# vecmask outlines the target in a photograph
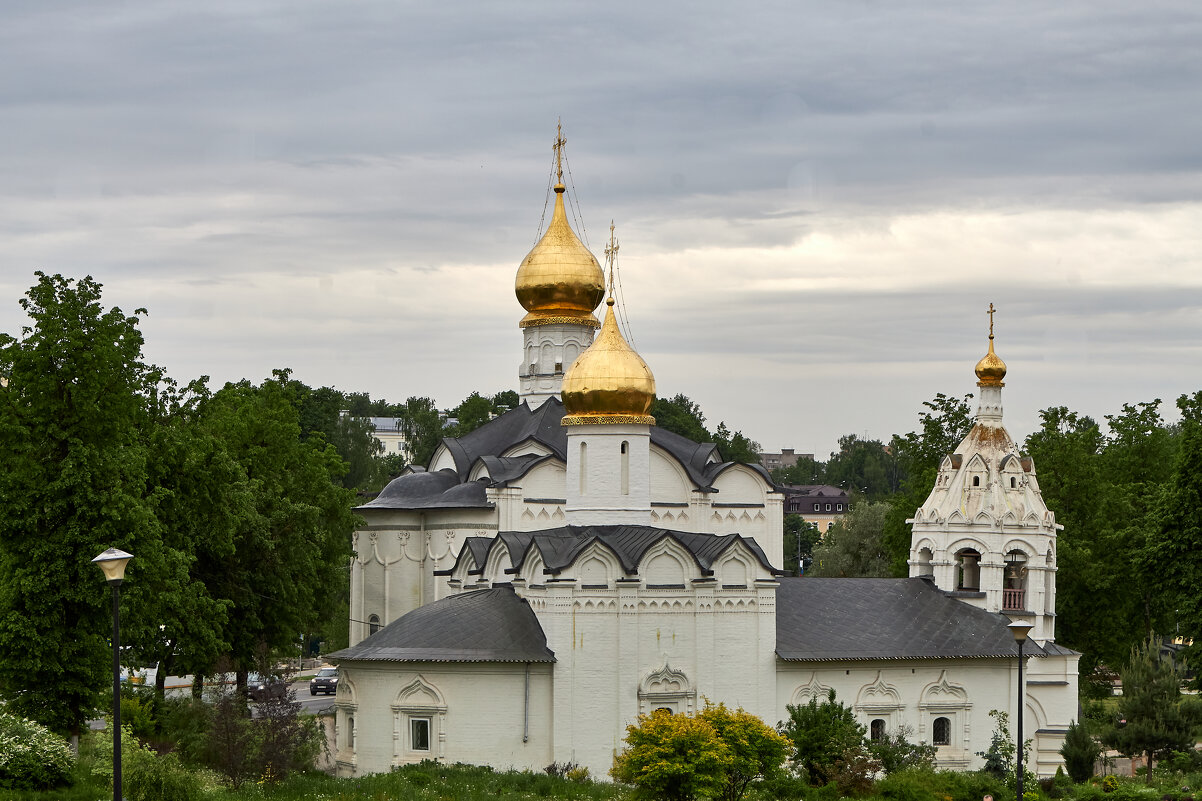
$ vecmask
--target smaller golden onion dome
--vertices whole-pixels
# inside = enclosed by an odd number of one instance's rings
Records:
[[[607,301],[605,320],[594,342],[577,358],[563,379],[561,395],[565,410],[561,425],[618,424],[654,424],[654,419],[649,413],[655,398],[655,382],[652,372],[640,356],[628,344],[618,328],[612,296]]]
[[[992,333],[989,338],[989,346],[987,354],[975,365],[975,373],[978,378],[978,386],[1004,386],[1003,381],[1007,371],[1006,364],[995,354]]]
[[[564,204],[565,186],[560,182],[553,187],[556,195],[552,219],[544,235],[523,260],[516,274],[515,293],[520,303],[528,312],[518,325],[522,328],[566,322],[601,327],[593,312],[604,297],[604,276],[598,261],[583,244],[569,225]]]

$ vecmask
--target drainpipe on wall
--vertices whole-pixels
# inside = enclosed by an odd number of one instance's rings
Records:
[[[530,694],[530,662],[525,662],[525,688],[524,717],[523,734],[522,743],[528,742],[529,736],[529,716]]]

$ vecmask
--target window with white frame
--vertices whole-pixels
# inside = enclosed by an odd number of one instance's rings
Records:
[[[414,751],[429,751],[430,747],[432,722],[430,717],[419,717],[415,716],[409,718],[409,750]]]

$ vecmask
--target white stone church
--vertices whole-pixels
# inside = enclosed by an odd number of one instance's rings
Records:
[[[943,768],[977,768],[995,725],[989,710],[1017,711],[1017,649],[1007,624],[1013,619],[1031,622],[1023,712],[1033,768],[1043,776],[1055,771],[1065,730],[1077,712],[1077,653],[1054,644],[1057,524],[1042,500],[1033,467],[1003,426],[1001,396],[1005,367],[992,348],[976,367],[981,400],[972,432],[941,465],[935,487],[913,519],[910,579],[826,579],[782,576],[783,498],[761,466],[722,462],[716,448],[657,428],[649,412],[656,388],[651,371],[620,333],[610,297],[603,324],[593,314],[605,295],[604,272],[567,223],[561,172],[552,221],[517,271],[516,293],[524,309],[519,407],[461,438],[443,440],[426,469],[413,468],[358,510],[366,523],[356,532],[351,582],[351,647],[330,656],[339,666],[336,759],[340,775],[361,775],[427,759],[539,770],[553,762],[575,762],[604,777],[637,715],[659,708],[691,713],[708,700],[746,709],[773,725],[794,705],[834,689],[874,737],[906,726],[912,739],[934,744]]]

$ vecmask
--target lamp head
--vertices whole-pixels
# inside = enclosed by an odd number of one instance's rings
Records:
[[[1033,627],[1031,623],[1024,621],[1013,621],[1008,626],[1016,642],[1021,643],[1026,641],[1028,636],[1029,632]]]
[[[126,566],[133,557],[128,553],[116,548],[110,548],[92,560],[104,573],[108,584],[119,584],[123,579]]]

